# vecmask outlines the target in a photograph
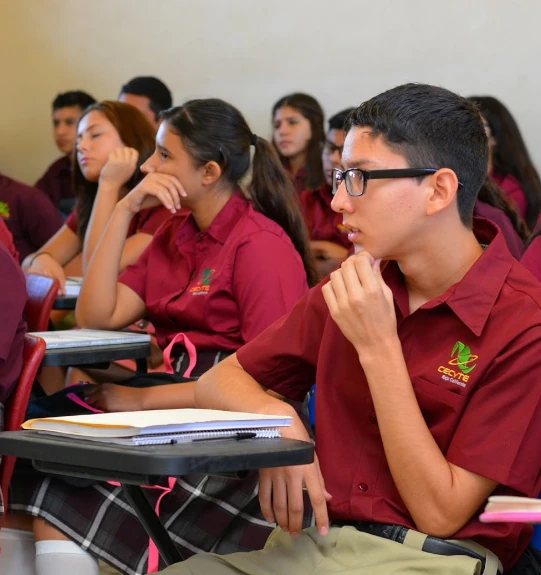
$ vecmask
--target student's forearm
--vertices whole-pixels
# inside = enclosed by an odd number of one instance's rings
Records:
[[[185,382],[187,383],[172,384],[146,388],[142,389],[142,399],[141,401],[143,410],[171,409],[190,408],[195,408],[194,394],[196,382]]]
[[[198,381],[195,390],[195,403],[197,407],[230,411],[241,411],[254,413],[296,416],[295,410],[288,404],[267,392],[242,368],[234,354],[221,362],[203,375]]]
[[[112,215],[87,269],[80,295],[77,303],[76,316],[78,324],[87,327],[102,327],[108,325],[114,314],[117,302],[117,284],[120,262],[128,230],[133,216],[129,211],[117,206]]]
[[[100,184],[89,222],[83,248],[83,270],[87,269],[93,254],[112,214],[118,201],[119,191],[118,187],[105,182]]]
[[[397,488],[419,530],[439,537],[449,537],[462,526],[461,491],[455,480],[452,464],[447,461],[430,432],[420,410],[405,363],[400,343],[398,337],[379,353],[366,354],[362,362],[368,381],[387,460]]]

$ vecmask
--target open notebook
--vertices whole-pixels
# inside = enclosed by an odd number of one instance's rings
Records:
[[[23,423],[22,427],[45,433],[111,443],[139,445],[158,444],[215,439],[243,439],[259,437],[264,438],[280,437],[279,428],[291,425],[291,417],[212,410],[185,409],[110,413],[34,419]]]
[[[123,331],[116,331],[85,329],[74,329],[72,330],[51,331],[43,332],[32,332],[32,334],[44,339],[48,350],[55,349],[74,348],[92,346],[104,346],[133,344],[150,342],[150,335],[143,333],[135,333]]]
[[[509,496],[490,496],[484,511],[480,516],[480,520],[487,523],[492,522],[511,522],[534,523],[541,523],[541,500],[537,499],[523,497]]]
[[[79,296],[83,280],[83,277],[67,277],[65,284],[65,295],[72,297],[78,297]]]

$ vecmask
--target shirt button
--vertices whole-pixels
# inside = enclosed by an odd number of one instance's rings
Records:
[[[377,425],[377,418],[375,414],[370,414],[368,420],[369,418],[369,422],[374,425]]]
[[[203,240],[204,234],[202,233],[197,233],[196,238],[196,239],[198,242]]]
[[[365,483],[360,483],[359,485],[359,489],[364,492],[368,491],[368,485]]]

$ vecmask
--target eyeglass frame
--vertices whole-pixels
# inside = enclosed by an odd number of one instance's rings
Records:
[[[342,182],[345,184],[347,194],[352,197],[360,197],[366,193],[367,183],[369,179],[392,179],[416,177],[431,175],[438,171],[438,169],[426,168],[408,168],[398,169],[376,170],[365,170],[358,168],[351,168],[344,170],[336,168],[332,170],[333,183],[332,190],[333,197],[336,194]],[[361,174],[363,178],[363,188],[362,192],[358,194],[354,194],[349,191],[345,174],[356,171]],[[335,185],[336,173],[341,173],[342,178],[338,186]],[[463,187],[463,182],[458,182],[459,187]]]

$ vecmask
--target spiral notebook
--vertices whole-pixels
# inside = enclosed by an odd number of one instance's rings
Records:
[[[33,419],[23,423],[22,427],[44,433],[74,438],[129,445],[159,444],[216,439],[239,439],[280,437],[279,427],[291,426],[291,417],[202,409],[175,409],[173,410],[161,410],[109,413]]]

